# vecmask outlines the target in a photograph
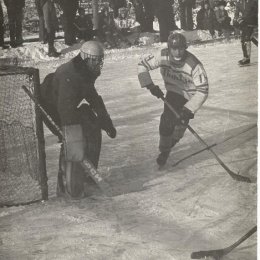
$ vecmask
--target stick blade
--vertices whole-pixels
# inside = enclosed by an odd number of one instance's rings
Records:
[[[252,183],[252,180],[248,177],[241,175],[233,173],[235,172],[229,171],[230,176],[235,180],[238,181],[243,182]]]
[[[86,172],[87,172],[92,179],[104,193],[108,196],[113,196],[114,193],[110,186],[103,178],[97,170],[90,161],[89,161],[85,159],[82,163],[81,161],[81,165],[85,171]]]
[[[201,251],[193,252],[191,255],[191,259],[200,259],[208,257],[210,257],[216,260],[219,260],[225,253],[223,249],[218,249],[220,250],[215,250]]]

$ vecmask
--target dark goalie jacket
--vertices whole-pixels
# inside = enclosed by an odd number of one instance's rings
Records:
[[[100,105],[101,96],[99,96],[94,86],[97,76],[93,75],[86,67],[83,60],[81,59],[80,54],[70,61],[58,67],[55,73],[48,74],[41,85],[40,92],[40,102],[49,115],[50,115],[57,125],[63,129],[69,126],[73,126],[73,130],[78,129],[75,134],[80,136],[82,131],[81,124],[82,113],[85,112],[78,108],[81,101],[85,99],[89,103],[91,108],[98,113],[107,113],[107,112],[104,106]],[[58,135],[56,131],[46,122],[47,125],[54,134]]]

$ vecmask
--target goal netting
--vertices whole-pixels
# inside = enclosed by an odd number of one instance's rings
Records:
[[[38,69],[25,67],[11,66],[0,67],[0,205],[11,205],[27,203],[43,199],[47,199],[48,195],[47,180],[46,171],[43,126],[40,115],[33,102],[20,86],[25,85],[33,93],[36,99],[39,88],[39,74]]]

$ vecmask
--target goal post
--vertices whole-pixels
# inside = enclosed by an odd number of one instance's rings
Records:
[[[43,123],[40,112],[33,102],[26,94],[20,86],[25,85],[33,93],[36,100],[39,99],[40,88],[39,71],[37,68],[14,66],[9,65],[0,67],[0,206],[8,205],[25,204],[36,201],[48,199],[48,191],[46,166],[45,142],[43,128]]]

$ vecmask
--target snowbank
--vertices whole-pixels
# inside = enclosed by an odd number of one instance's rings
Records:
[[[78,54],[81,45],[82,44],[78,43],[71,47],[64,44],[63,40],[58,40],[55,42],[55,46],[58,51],[62,52],[62,55],[58,58],[48,57],[47,53],[48,49],[47,44],[42,44],[39,42],[28,43],[24,43],[24,46],[13,49],[13,48],[8,49],[0,51],[0,65],[9,64],[19,64],[34,65],[40,62],[45,62],[57,60],[62,60],[71,58]],[[129,41],[133,44],[132,46],[127,48],[122,42],[118,49],[114,49],[106,50],[106,54],[111,57],[111,54],[120,54],[120,57],[117,57],[117,55],[113,55],[113,59],[116,59],[125,57],[126,49],[129,57],[129,53],[134,55],[135,51],[145,47],[151,46],[160,47],[166,46],[166,43],[160,43],[159,38],[159,33],[134,33],[128,37]],[[211,40],[214,41],[208,31],[197,30],[191,31],[187,31],[179,30],[179,32],[185,35],[189,44],[207,42]]]

